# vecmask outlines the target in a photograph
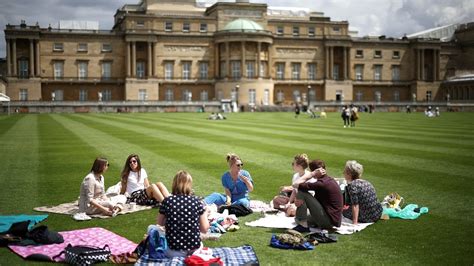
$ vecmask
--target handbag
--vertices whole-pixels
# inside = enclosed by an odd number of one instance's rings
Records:
[[[53,257],[53,260],[58,257],[65,253],[65,262],[72,265],[85,266],[93,264],[100,262],[107,262],[111,254],[110,247],[106,244],[103,248],[91,246],[73,246],[69,243],[68,246],[59,254]]]

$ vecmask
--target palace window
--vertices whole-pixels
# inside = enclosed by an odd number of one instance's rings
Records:
[[[112,52],[112,45],[109,43],[106,43],[102,44],[102,52]]]
[[[254,89],[249,89],[249,105],[255,105],[256,103],[256,90]]]
[[[200,62],[199,68],[200,72],[200,79],[208,79],[208,73],[209,63],[207,62]]]
[[[77,63],[78,67],[78,78],[81,80],[87,79],[88,75],[88,62],[82,61],[80,61]]]
[[[102,79],[107,80],[111,78],[111,70],[112,62],[102,62]]]
[[[266,75],[265,76],[266,70],[266,62],[261,61],[260,64],[260,77],[265,77]]]
[[[247,67],[246,72],[247,78],[254,78],[255,76],[255,62],[253,61],[247,61],[246,64],[246,69]]]
[[[334,32],[339,32],[340,31],[340,27],[333,27],[332,30]]]
[[[293,26],[293,36],[299,36],[300,32],[300,28],[297,26]]]
[[[395,102],[399,102],[400,100],[400,92],[397,90],[393,92],[393,99]]]
[[[78,46],[77,51],[80,52],[87,52],[88,50],[88,44],[86,43],[79,43]]]
[[[358,81],[362,81],[363,79],[363,77],[364,65],[360,64],[356,65],[355,66],[355,79]]]
[[[361,91],[357,91],[356,96],[356,101],[362,101],[363,97],[363,92]]]
[[[382,81],[382,65],[374,65],[374,80],[380,81],[381,79]]]
[[[173,73],[174,63],[172,62],[165,62],[165,78],[166,80],[170,80],[173,79]]]
[[[137,26],[140,27],[144,27],[145,26],[145,22],[142,20],[138,20],[136,23]]]
[[[300,63],[292,63],[292,79],[294,80],[298,80],[300,79],[300,75],[301,65]]]
[[[183,32],[190,32],[190,23],[188,22],[183,22]]]
[[[59,89],[55,90],[53,93],[55,102],[56,101],[63,101],[64,99],[64,95],[63,90]]]
[[[28,101],[28,89],[20,89],[19,94],[19,100],[22,101]]]
[[[62,52],[64,51],[64,47],[63,43],[54,43],[53,46],[53,51],[56,52]]]
[[[165,92],[165,101],[172,101],[174,100],[174,96],[173,89],[169,88],[167,88]]]
[[[308,63],[308,79],[311,80],[316,80],[316,64],[314,63]]]
[[[264,89],[263,105],[269,105],[270,99],[270,93],[269,89]]]
[[[182,79],[187,80],[191,79],[190,78],[191,70],[191,62],[189,61],[183,61],[182,64]]]
[[[141,101],[146,101],[148,97],[147,92],[147,90],[145,89],[139,89],[138,96],[138,100]]]
[[[310,89],[308,93],[309,95],[309,100],[310,102],[315,101],[316,101],[316,89]]]
[[[56,61],[58,62],[54,62],[54,79],[62,79],[64,76],[64,62],[60,61]]]
[[[102,95],[102,101],[111,101],[112,97],[112,93],[110,89],[105,89],[107,90],[103,90],[101,91]]]
[[[382,98],[382,93],[379,91],[375,91],[375,101],[378,103],[380,103]]]
[[[282,26],[277,26],[277,33],[276,31],[277,35],[281,36],[284,35],[284,27]]]
[[[143,61],[139,61],[138,63],[137,61],[136,68],[136,74],[137,78],[144,78],[145,76],[145,62]]]
[[[363,52],[363,50],[356,50],[356,54],[355,57],[358,58],[363,58],[364,57]]]
[[[207,32],[208,30],[208,25],[205,23],[201,23],[200,26],[200,32]]]
[[[277,101],[279,102],[283,102],[284,100],[284,94],[282,90],[278,90],[277,95]]]
[[[315,35],[315,27],[309,27],[308,30],[308,36],[310,37],[314,37]]]
[[[277,74],[276,78],[279,80],[283,80],[285,77],[285,63],[277,63],[277,71],[276,76]]]
[[[430,102],[432,99],[432,91],[428,90],[427,92],[426,90],[426,101]]]
[[[79,92],[79,101],[87,101],[88,99],[88,93],[86,89],[81,89]]]
[[[293,101],[296,102],[300,102],[301,100],[301,94],[299,90],[294,90],[293,93]]]
[[[165,24],[165,31],[169,32],[173,30],[173,23],[169,21],[166,21]]]
[[[333,79],[335,80],[339,80],[339,64],[334,64],[333,67]]]
[[[374,53],[374,58],[382,58],[382,51],[380,50],[375,50]]]
[[[234,79],[240,79],[241,75],[241,62],[236,60],[233,60],[232,62],[231,60],[232,77]]]
[[[393,51],[393,55],[392,58],[397,59],[401,58],[400,57],[400,51]]]
[[[392,80],[395,81],[399,81],[400,79],[400,66],[398,65],[393,65],[392,68]]]
[[[206,90],[202,90],[200,94],[200,100],[203,101],[208,101],[208,91]]]
[[[24,79],[29,77],[28,65],[29,61],[26,59],[20,59],[19,62],[18,67],[19,71],[19,77],[20,79]]]
[[[186,89],[184,89],[182,95],[182,100],[184,101],[188,101],[188,102],[192,101],[192,92],[190,90]]]
[[[220,67],[219,72],[220,70],[220,76],[221,78],[225,78],[227,75],[227,65],[225,60],[224,60],[220,62]]]

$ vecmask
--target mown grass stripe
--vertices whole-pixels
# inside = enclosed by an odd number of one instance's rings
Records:
[[[2,135],[0,139],[0,143],[2,158],[2,165],[5,170],[0,172],[0,183],[3,191],[0,195],[0,213],[4,213],[8,210],[9,213],[30,213],[32,208],[37,206],[38,193],[37,189],[39,160],[39,149],[37,115],[30,115],[20,117],[15,119],[15,124],[9,128],[9,130]],[[11,195],[25,195],[22,197],[15,197],[14,201],[11,200]]]
[[[81,139],[90,146],[94,147],[102,153],[107,156],[110,162],[116,165],[122,166],[128,155],[132,153],[138,153],[143,158],[147,158],[150,163],[142,166],[148,171],[150,181],[156,182],[156,176],[152,175],[152,173],[160,172],[158,169],[166,166],[167,169],[173,169],[172,175],[173,174],[180,169],[185,169],[189,171],[195,176],[207,177],[207,173],[203,172],[199,170],[184,164],[180,161],[170,159],[160,155],[156,152],[139,145],[124,141],[114,136],[93,128],[83,123],[72,120],[71,118],[78,118],[78,116],[71,116],[67,117],[63,116],[52,116],[55,120]],[[162,181],[166,182],[166,184],[170,184],[173,176],[169,174],[164,176]],[[110,186],[111,185],[119,181],[117,174],[117,177],[107,179]],[[217,185],[221,181],[208,180],[207,184],[212,184]],[[130,125],[124,124],[118,124],[119,128],[128,129]],[[106,124],[108,121],[102,121],[98,124]],[[159,166],[152,163],[154,162],[160,162]]]

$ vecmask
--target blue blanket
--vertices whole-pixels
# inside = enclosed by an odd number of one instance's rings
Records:
[[[31,230],[33,226],[40,222],[44,220],[49,216],[47,215],[12,215],[8,216],[0,215],[0,233],[5,232],[9,230],[12,224],[19,222],[28,221],[30,221],[28,229]]]
[[[257,265],[259,264],[258,259],[254,250],[252,246],[246,245],[232,248],[227,247],[215,248],[211,248],[214,257],[219,257],[223,261],[224,265],[242,265],[251,263]],[[162,265],[184,265],[184,258],[180,258],[176,257],[167,259],[153,260],[148,258],[147,254],[144,254],[136,263],[135,265],[155,265],[153,266]]]

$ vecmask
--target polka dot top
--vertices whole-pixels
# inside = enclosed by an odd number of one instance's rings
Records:
[[[166,217],[165,227],[166,229],[166,238],[170,249],[174,250],[187,251],[199,248],[201,243],[200,237],[199,218],[204,212],[204,208],[202,202],[197,197],[188,195],[172,195],[164,200],[159,212]]]

